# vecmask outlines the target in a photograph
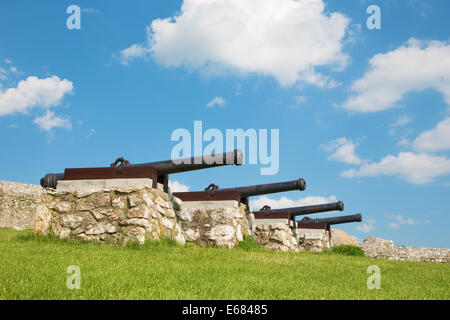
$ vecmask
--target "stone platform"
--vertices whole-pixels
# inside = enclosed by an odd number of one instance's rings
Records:
[[[175,213],[176,202],[173,202],[169,195],[160,190],[145,187],[126,187],[109,190],[104,189],[96,191],[83,190],[78,192],[71,192],[56,190],[52,191],[48,190],[42,197],[42,205],[37,213],[35,228],[35,232],[46,235],[51,234],[60,238],[77,238],[87,241],[95,241],[116,244],[125,244],[130,241],[137,241],[143,244],[145,240],[156,240],[163,236],[172,238],[180,243],[184,243],[184,238]]]
[[[0,228],[7,228],[19,230],[28,229],[32,229],[35,224],[36,211],[40,203],[41,196],[44,192],[43,188],[39,186],[12,182],[0,181]]]
[[[185,238],[187,242],[192,242],[200,246],[211,246],[231,248],[243,240],[244,236],[251,234],[250,223],[251,218],[246,206],[236,201],[184,201],[181,206],[181,210],[179,214],[180,224]]]
[[[138,188],[145,187],[152,188],[153,179],[145,178],[128,178],[126,179],[108,179],[86,180],[61,180],[57,182],[57,191],[64,192],[72,192],[85,193],[126,188]],[[158,189],[162,191],[164,186],[158,182]]]

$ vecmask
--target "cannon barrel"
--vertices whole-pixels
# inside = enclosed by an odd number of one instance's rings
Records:
[[[134,164],[130,166],[137,166],[135,167],[144,166],[151,166],[156,168],[158,172],[158,175],[162,175],[178,173],[197,170],[227,165],[235,165],[240,166],[243,162],[243,155],[240,150],[236,149],[235,151],[215,155],[201,156],[181,159],[164,161],[154,162],[139,164]]]
[[[116,167],[119,162],[122,164],[119,167],[152,167],[157,170],[158,178],[170,174],[191,171],[227,165],[241,165],[243,162],[243,153],[237,149],[231,152],[230,152],[213,155],[193,157],[181,159],[139,164],[129,164],[129,162],[122,158],[117,159],[115,163],[111,164],[111,167]],[[44,187],[56,188],[58,180],[64,180],[65,173],[58,173],[56,174],[46,174],[40,181],[41,186]]]
[[[316,219],[312,219],[308,217],[306,217],[299,222],[299,224],[306,225],[323,224],[332,225],[350,223],[357,222],[361,222],[362,220],[362,215],[360,214],[354,214],[356,215],[351,215],[345,216],[335,217]]]
[[[252,196],[277,193],[295,190],[305,191],[306,187],[306,183],[304,179],[298,179],[296,180],[278,183],[266,184],[257,185],[241,187],[230,188],[222,189],[218,189],[218,191],[235,191],[240,193],[242,198],[246,198]]]
[[[274,215],[272,216],[283,215],[288,215],[292,218],[298,216],[319,213],[333,211],[344,211],[344,204],[342,201],[338,201],[338,202],[326,204],[306,206],[289,208],[281,209],[277,209],[263,208],[258,212],[253,213],[267,216]]]

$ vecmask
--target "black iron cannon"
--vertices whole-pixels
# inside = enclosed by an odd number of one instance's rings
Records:
[[[297,226],[298,228],[315,229],[328,229],[329,231],[331,225],[344,224],[348,223],[361,222],[362,220],[362,214],[356,214],[354,215],[343,216],[337,217],[324,218],[318,219],[313,219],[306,217],[299,221]]]
[[[304,179],[296,179],[298,180],[276,183],[230,188],[221,189],[217,186],[213,184],[209,185],[204,191],[196,192],[180,192],[172,194],[184,201],[208,201],[231,200],[236,200],[248,205],[248,198],[251,196],[263,195],[296,190],[302,191],[306,189],[306,183]]]
[[[297,207],[281,209],[272,209],[268,206],[265,206],[259,211],[253,213],[256,219],[284,219],[295,220],[295,217],[304,215],[320,213],[332,211],[344,211],[344,204],[342,201],[338,201],[338,202],[326,204],[306,206]]]
[[[42,187],[56,188],[58,180],[80,180],[103,179],[132,178],[149,178],[153,180],[153,187],[156,188],[158,183],[164,184],[164,191],[168,193],[168,175],[171,174],[229,165],[241,165],[243,162],[243,154],[239,149],[234,151],[220,154],[187,158],[175,160],[171,160],[138,164],[132,164],[123,158],[119,158],[108,167],[94,168],[79,168],[65,169],[65,173],[53,174],[48,174],[41,179],[40,183]]]

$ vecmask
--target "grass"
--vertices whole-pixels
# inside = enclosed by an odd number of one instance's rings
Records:
[[[125,247],[71,242],[33,236],[31,231],[19,231],[0,229],[0,299],[244,299],[248,300],[267,299],[450,299],[450,266],[446,264],[399,262],[371,259],[334,253],[320,254],[281,253],[263,250],[249,237],[236,249],[201,248],[193,246],[179,246],[174,241],[166,239],[156,242],[149,242],[144,245],[131,244]],[[65,284],[69,276],[66,272],[69,265],[77,265],[81,271],[81,290],[69,290]],[[381,270],[381,290],[368,290],[366,283],[370,275],[365,272],[370,265],[377,265]]]
[[[350,256],[358,256],[363,257],[365,256],[364,251],[361,247],[350,245],[342,245],[340,246],[334,247],[329,251],[325,252],[327,253],[338,254]]]

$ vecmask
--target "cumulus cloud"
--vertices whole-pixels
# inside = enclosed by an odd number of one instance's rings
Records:
[[[368,233],[373,231],[376,229],[375,225],[376,221],[372,219],[370,219],[366,221],[366,222],[358,224],[358,226],[354,229],[357,231],[364,233]]]
[[[192,70],[232,70],[245,74],[254,73],[273,76],[283,86],[290,86],[301,80],[322,87],[334,87],[340,84],[330,78],[316,72],[315,67],[332,66],[335,70],[343,69],[348,62],[348,55],[343,52],[343,47],[350,20],[343,14],[336,12],[326,13],[324,0],[184,0],[179,15],[163,19],[153,20],[147,29],[148,41],[143,44],[135,44],[121,53],[126,64],[131,58],[142,57],[148,53],[157,61],[167,67],[182,67]]]
[[[363,177],[371,177],[383,175],[388,176],[397,176],[413,184],[425,184],[431,182],[434,178],[450,174],[450,160],[445,157],[434,156],[426,154],[417,154],[410,152],[406,152],[396,155],[398,156],[388,155],[379,162],[375,163],[368,163],[364,164],[358,169],[352,169],[342,172],[341,176],[346,178]]]
[[[418,138],[414,142],[413,147],[417,150],[424,152],[433,152],[446,150],[450,150],[450,117],[448,117],[438,124],[434,129],[421,133]]]
[[[124,65],[128,65],[132,60],[143,57],[149,52],[149,49],[148,49],[143,46],[139,44],[133,44],[133,45],[121,51],[120,50],[120,55],[121,63]]]
[[[4,91],[0,91],[0,116],[16,113],[17,112],[26,113],[34,107],[38,107],[46,109],[60,104],[64,96],[72,92],[73,88],[72,82],[65,79],[61,80],[56,76],[48,77],[50,78],[40,79],[30,75],[27,79],[19,82],[16,88],[10,88]]]
[[[210,108],[216,106],[220,106],[222,107],[226,105],[226,100],[224,98],[220,97],[214,97],[206,106],[206,108]]]
[[[181,182],[175,181],[169,181],[169,187],[172,193],[175,192],[187,192],[189,191],[189,187],[186,185],[179,183]]]
[[[294,200],[284,197],[278,200],[273,199],[266,196],[262,196],[256,199],[250,201],[250,207],[254,210],[260,210],[263,206],[268,205],[273,209],[276,209],[294,207],[305,206],[321,204],[333,202],[336,202],[336,196],[333,195],[328,197],[315,196],[311,196]]]
[[[47,131],[51,131],[52,129],[57,127],[64,128],[68,130],[71,130],[72,126],[72,124],[70,120],[61,118],[56,116],[55,115],[53,111],[47,110],[46,114],[44,116],[36,118],[33,122],[38,125],[40,129]]]
[[[410,39],[406,44],[390,52],[375,55],[370,61],[370,70],[360,79],[353,83],[351,89],[355,94],[344,103],[343,107],[348,110],[365,113],[380,111],[396,107],[408,92],[432,88],[443,94],[446,102],[450,105],[450,44],[446,42],[433,41],[425,42],[414,39]]]
[[[358,165],[364,162],[355,152],[357,144],[353,143],[353,141],[349,140],[344,137],[337,139],[332,141],[326,144],[322,145],[322,148],[328,152],[334,152],[326,160],[341,162],[349,164],[353,164]]]

